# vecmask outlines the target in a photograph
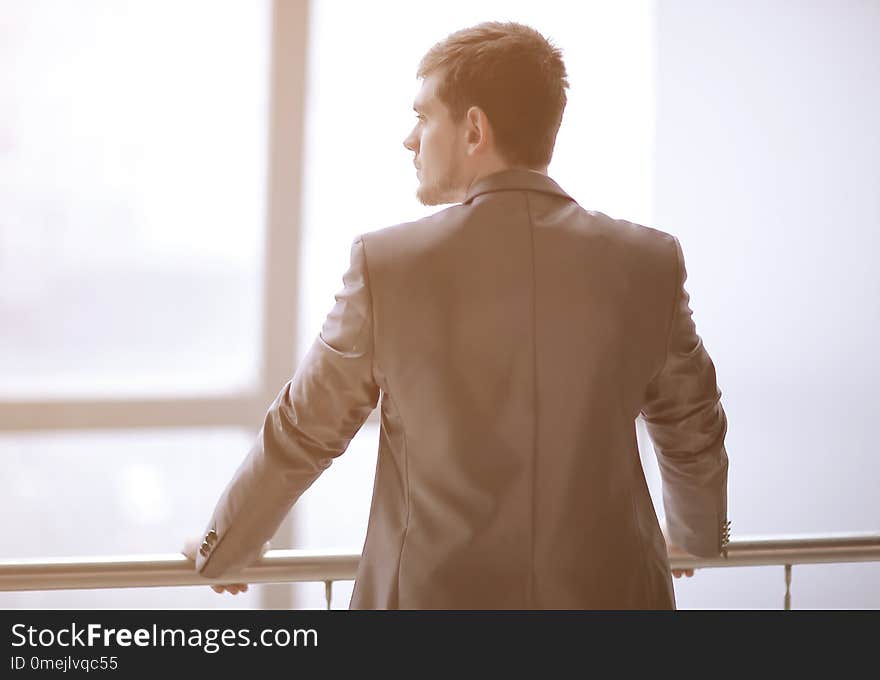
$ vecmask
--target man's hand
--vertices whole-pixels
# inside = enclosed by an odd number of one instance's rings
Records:
[[[670,541],[668,531],[664,521],[661,525],[661,530],[666,541],[667,545],[667,552],[670,560],[683,557],[692,557],[692,555]],[[680,578],[683,574],[689,578],[694,575],[694,569],[672,569],[672,573],[675,578]]]
[[[233,583],[229,584],[211,584],[210,586],[216,593],[221,594],[225,592],[235,595],[241,592],[245,592],[249,589],[249,584],[243,583]],[[201,543],[201,538],[190,538],[185,541],[181,552],[189,559],[195,563],[196,555],[198,548]],[[262,547],[260,557],[262,557],[269,549],[271,543],[267,542]]]
[[[667,552],[671,560],[677,557],[691,557],[691,555],[676,545],[668,542],[667,539]],[[692,577],[694,574],[694,569],[672,569],[672,573],[675,578],[680,578],[683,574],[688,577]]]

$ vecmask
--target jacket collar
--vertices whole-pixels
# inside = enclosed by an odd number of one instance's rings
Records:
[[[534,170],[526,169],[510,169],[497,172],[479,179],[470,186],[463,203],[468,204],[477,196],[491,192],[515,190],[525,190],[538,191],[557,195],[570,200],[575,201],[567,193],[560,188],[556,182],[546,175]]]

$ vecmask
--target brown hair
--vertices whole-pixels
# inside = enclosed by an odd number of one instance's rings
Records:
[[[549,165],[566,102],[567,74],[560,50],[533,28],[514,22],[486,22],[453,33],[430,49],[419,63],[417,77],[424,78],[435,72],[441,73],[437,92],[440,99],[449,109],[454,120],[461,120],[470,106],[478,106],[486,113],[494,132],[499,153],[511,164],[539,168]]]

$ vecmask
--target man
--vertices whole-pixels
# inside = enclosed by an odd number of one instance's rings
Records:
[[[558,609],[675,608],[667,549],[644,478],[635,433],[635,418],[643,413],[659,459],[670,542],[693,555],[715,557],[723,552],[728,536],[726,427],[714,366],[692,322],[683,256],[678,240],[669,234],[580,208],[546,173],[566,102],[567,76],[560,52],[532,28],[494,21],[456,32],[429,50],[417,71],[423,82],[414,104],[418,121],[403,143],[413,154],[423,204],[458,203],[427,218],[356,237],[344,286],[309,352],[270,408],[258,440],[219,500],[194,563],[207,578],[222,579],[253,562],[302,492],[340,455],[378,402],[381,410],[380,443],[370,517],[351,608],[465,609]],[[246,589],[232,579],[216,591]]]

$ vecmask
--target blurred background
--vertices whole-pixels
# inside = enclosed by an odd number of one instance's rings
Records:
[[[684,247],[694,321],[714,362],[728,419],[729,509],[734,541],[740,536],[819,534],[880,530],[880,458],[875,452],[880,333],[880,276],[876,269],[880,223],[880,50],[880,4],[875,0],[786,0],[709,3],[698,0],[565,1],[449,0],[427,6],[389,0],[152,0],[0,0],[0,558],[174,553],[188,536],[201,536],[217,499],[257,434],[265,410],[314,339],[334,301],[355,235],[430,214],[415,198],[416,180],[403,139],[412,127],[417,63],[428,48],[454,30],[486,20],[515,20],[533,25],[563,50],[572,87],[550,174],[581,206],[676,234]],[[305,493],[272,547],[361,550],[372,491],[378,432],[371,418],[342,457]],[[236,598],[199,587],[0,593],[0,608],[323,608],[324,584],[256,586]],[[783,568],[708,569],[674,583],[679,608],[782,608]],[[880,564],[794,566],[793,608],[880,608]],[[658,513],[663,515],[658,474],[650,440],[637,420],[641,453]],[[352,582],[334,585],[333,608],[348,608]]]

